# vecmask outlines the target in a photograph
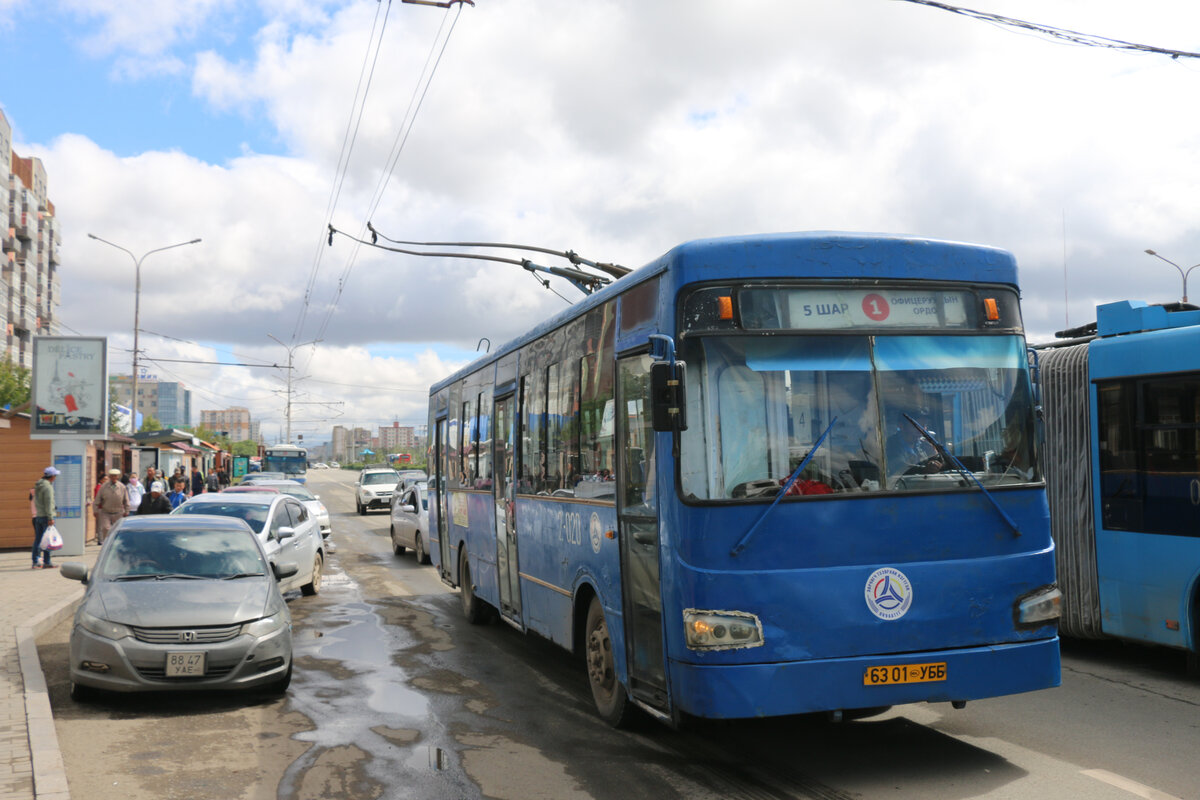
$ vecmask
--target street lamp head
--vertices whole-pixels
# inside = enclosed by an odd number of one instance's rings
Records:
[[[1147,249],[1143,252],[1150,255],[1155,256],[1159,255],[1154,250],[1150,249]]]

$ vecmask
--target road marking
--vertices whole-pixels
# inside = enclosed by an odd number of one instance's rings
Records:
[[[1126,791],[1145,800],[1182,800],[1177,797],[1144,785],[1132,780],[1104,770],[1081,770],[1082,774]]]

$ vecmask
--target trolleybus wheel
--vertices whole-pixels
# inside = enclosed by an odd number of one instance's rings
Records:
[[[596,709],[603,720],[613,727],[625,727],[633,716],[634,705],[629,702],[625,689],[617,679],[611,639],[599,598],[593,597],[588,612],[585,628],[585,655],[589,682]]]
[[[484,602],[475,595],[466,552],[464,548],[460,552],[459,564],[460,596],[464,615],[470,624],[485,624],[490,621]]]

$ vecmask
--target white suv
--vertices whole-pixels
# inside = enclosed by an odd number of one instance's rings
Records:
[[[390,509],[390,503],[394,490],[399,478],[398,474],[394,469],[386,468],[366,468],[361,471],[356,484],[356,509],[359,514],[363,515],[372,508],[379,508]]]

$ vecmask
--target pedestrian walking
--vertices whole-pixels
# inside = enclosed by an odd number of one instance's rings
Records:
[[[162,476],[153,465],[147,468],[145,477],[142,481],[143,487],[150,487],[156,480],[160,480]]]
[[[101,486],[96,496],[94,506],[94,512],[97,522],[97,540],[101,545],[105,542],[112,525],[130,513],[130,506],[128,493],[126,487],[120,482],[121,472],[118,468],[108,470],[107,480]]]
[[[145,493],[145,489],[139,481],[135,474],[130,474],[127,489],[127,493],[129,506],[133,513],[137,513],[136,509],[139,507]]]
[[[150,490],[142,499],[137,510],[137,515],[162,514],[168,514],[172,511],[171,503],[164,494],[164,487],[162,481],[155,481],[150,485]]]
[[[191,488],[192,496],[196,496],[203,493],[205,484],[204,477],[198,466],[194,466],[191,475]]]
[[[35,535],[32,551],[32,568],[54,568],[49,550],[42,550],[40,546],[45,530],[53,524],[56,513],[53,484],[60,472],[54,466],[47,466],[44,471],[42,478],[36,482],[33,491],[33,524]],[[39,566],[39,551],[42,557],[42,562]]]
[[[172,491],[167,494],[167,497],[170,502],[173,509],[186,502],[187,498],[185,489],[187,480],[182,477],[176,477],[172,479]]]

